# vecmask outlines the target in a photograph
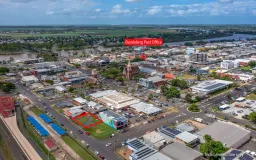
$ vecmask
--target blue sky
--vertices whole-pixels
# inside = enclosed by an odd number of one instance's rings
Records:
[[[120,24],[256,24],[256,0],[0,0],[0,25],[30,25],[73,24],[111,24],[115,25]]]

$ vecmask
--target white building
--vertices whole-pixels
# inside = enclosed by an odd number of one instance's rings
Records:
[[[23,76],[21,80],[21,81],[24,85],[28,86],[34,83],[38,83],[38,78],[37,78],[33,75],[29,75],[31,76]]]
[[[223,69],[229,69],[234,68],[234,62],[229,60],[223,60],[225,61],[221,62],[221,66],[219,66]]]

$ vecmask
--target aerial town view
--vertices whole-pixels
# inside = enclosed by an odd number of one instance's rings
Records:
[[[250,0],[94,0],[0,0],[0,160],[256,160],[256,1]]]

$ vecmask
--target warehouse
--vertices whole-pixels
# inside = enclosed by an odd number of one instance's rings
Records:
[[[99,117],[103,120],[103,122],[115,129],[119,129],[128,125],[128,119],[117,114],[111,111],[104,111],[99,113]]]
[[[159,130],[159,133],[168,141],[173,141],[177,135],[178,135],[183,132],[180,131],[175,129],[173,129],[169,127],[162,126]]]
[[[192,148],[186,146],[186,145],[177,142],[173,142],[175,143],[172,143],[163,148],[160,152],[167,156],[173,160],[196,160],[203,159],[201,153],[197,151],[192,149]]]
[[[208,94],[218,90],[224,89],[230,85],[234,83],[230,81],[218,80],[212,80],[210,81],[206,81],[202,82],[195,86],[192,86],[191,88],[193,92],[198,92],[206,94]]]
[[[143,135],[144,142],[147,143],[147,144],[155,149],[159,150],[162,146],[166,144],[166,141],[163,136],[161,136],[158,132],[154,131],[151,132],[147,134]]]
[[[194,146],[199,143],[200,140],[199,140],[198,136],[192,134],[186,131],[184,132],[183,132],[179,134],[176,136],[176,140],[183,143],[187,145],[187,144],[191,146]]]
[[[218,121],[198,132],[197,133],[198,137],[199,136],[201,143],[205,143],[204,142],[203,136],[207,134],[211,136],[214,140],[222,142],[226,147],[231,148],[237,148],[239,147],[250,139],[250,135],[251,131],[245,129],[235,124],[226,122]]]
[[[88,101],[80,97],[76,98],[74,98],[72,102],[73,102],[74,105],[80,106],[84,105],[88,103]]]
[[[135,111],[139,113],[143,113],[149,115],[155,115],[161,112],[162,111],[161,109],[156,107],[152,104],[148,104],[143,102],[138,102],[140,103],[133,104],[129,106],[135,110]]]
[[[23,76],[21,80],[21,84],[22,83],[26,86],[28,86],[34,83],[37,83],[38,82],[38,78],[37,78],[33,75],[29,75],[31,76]]]

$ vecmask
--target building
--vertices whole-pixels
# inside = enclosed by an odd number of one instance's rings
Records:
[[[52,139],[47,139],[49,140],[44,141],[44,145],[49,152],[50,150],[50,152],[58,149],[57,145],[56,144]]]
[[[177,142],[173,142],[175,143],[172,143],[163,148],[160,152],[167,156],[173,160],[202,160],[204,159],[202,154],[199,152],[191,148],[185,145]]]
[[[129,140],[125,141],[125,143],[128,147],[128,148],[134,152],[138,151],[139,150],[145,146],[147,145],[141,140],[137,138],[132,138],[134,139],[127,139]]]
[[[219,106],[219,110],[223,110],[222,111],[227,109],[230,108],[230,105],[226,104]]]
[[[31,59],[27,59],[23,60],[23,63],[26,64],[31,64],[44,62],[44,58],[38,57],[40,58]]]
[[[176,136],[180,134],[181,133],[182,133],[181,131],[168,127],[163,126],[159,129],[159,133],[168,141],[169,141],[169,142],[174,140]]]
[[[81,114],[84,112],[85,112],[82,108],[84,107],[80,106],[75,106],[77,107],[73,107],[64,112],[66,116],[72,118]]]
[[[167,81],[158,76],[154,76],[156,77],[150,77],[146,79],[147,78],[141,78],[139,79],[139,83],[140,85],[149,89],[152,88],[157,88],[161,86],[166,84],[167,82]]]
[[[165,73],[164,76],[164,78],[170,80],[171,79],[175,79],[175,76],[173,74],[169,73]]]
[[[255,76],[256,74],[256,68],[255,66],[252,70],[252,72]]]
[[[131,64],[130,61],[130,59],[128,63],[124,68],[123,72],[123,76],[129,80],[133,78],[135,76],[140,74],[140,70],[138,66],[134,64]]]
[[[156,153],[148,157],[143,159],[144,160],[173,160],[163,154],[159,152]]]
[[[155,149],[159,150],[160,149],[166,144],[166,142],[165,138],[158,133],[159,132],[153,131],[151,132],[146,134],[142,136],[144,140],[144,142]]]
[[[195,127],[190,125],[186,123],[182,123],[180,124],[175,127],[176,129],[177,130],[182,132],[186,132],[184,131],[192,133],[195,132],[196,128]]]
[[[104,111],[102,112],[101,113],[100,111],[99,116],[103,121],[105,123],[111,127],[115,129],[119,129],[127,126],[128,124],[128,119],[117,114],[111,111]]]
[[[73,106],[73,104],[71,102],[67,101],[60,101],[62,102],[58,102],[54,105],[56,105],[56,107],[61,108],[69,108]]]
[[[84,105],[88,103],[88,101],[80,97],[76,98],[74,98],[72,102],[73,102],[74,105],[80,106]]]
[[[234,62],[230,60],[225,60],[222,62],[221,63],[220,67],[223,69],[228,69],[226,70],[233,68],[234,68]]]
[[[202,64],[206,64],[207,62],[207,53],[201,53],[203,52],[199,53],[196,53],[190,54],[190,61],[193,63]]]
[[[1,116],[5,118],[10,117],[15,115],[15,105],[14,98],[7,95],[3,95],[5,96],[0,96],[0,114],[3,115]]]
[[[37,78],[33,75],[29,75],[31,76],[23,76],[21,80],[21,84],[22,83],[26,86],[28,86],[34,83],[38,83],[38,78]]]
[[[241,150],[233,149],[231,149],[225,153],[224,156],[222,156],[221,160],[255,160],[255,158],[251,155]]]
[[[250,139],[250,135],[251,131],[245,129],[235,124],[226,122],[219,121],[214,123],[213,124],[208,126],[200,131],[196,133],[199,136],[201,143],[205,143],[204,142],[203,136],[207,134],[211,136],[214,140],[222,142],[225,146],[225,147],[232,148],[238,148]]]
[[[56,86],[55,89],[55,91],[59,93],[63,93],[66,92],[66,88],[62,86]]]
[[[179,142],[181,142],[187,145],[193,146],[199,143],[200,141],[198,137],[199,136],[197,136],[186,131],[184,132],[183,132],[177,135],[175,139]]]
[[[207,94],[211,93],[215,91],[227,88],[230,85],[234,83],[230,81],[221,80],[215,79],[217,80],[205,81],[204,81],[200,83],[197,85],[190,87],[191,88],[193,92],[198,92],[202,93]]]
[[[243,59],[237,59],[235,60],[234,61],[234,67],[237,68],[241,66],[247,66],[248,64],[251,60]]]
[[[131,154],[130,155],[130,160],[143,160],[157,153],[157,150],[154,149],[146,145],[146,146],[143,147]]]
[[[138,102],[140,103],[131,104],[130,107],[134,109],[137,113],[143,113],[147,115],[155,115],[161,112],[162,111],[161,109],[156,107],[152,104],[150,104],[143,102]]]

